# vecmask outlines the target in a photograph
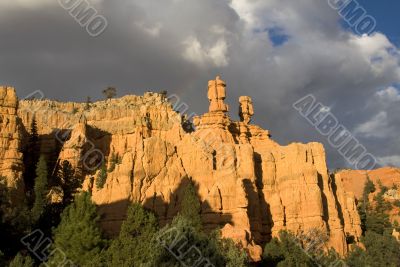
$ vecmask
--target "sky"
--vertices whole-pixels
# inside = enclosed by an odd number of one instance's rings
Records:
[[[333,114],[378,161],[382,165],[400,166],[400,33],[398,12],[400,4],[397,0],[374,1],[370,0],[350,0],[365,11],[360,20],[367,16],[377,22],[374,28],[354,23],[331,4],[336,0],[129,0],[92,0],[87,2],[107,23],[106,30],[97,36],[89,35],[84,21],[79,21],[64,8],[68,2],[75,2],[79,0],[16,0],[0,2],[0,84],[14,86],[21,99],[40,89],[47,98],[65,101],[84,101],[89,96],[94,100],[102,98],[101,91],[108,86],[116,86],[119,96],[127,94],[142,94],[146,91],[167,91],[180,97],[189,107],[189,113],[203,114],[208,110],[207,82],[219,74],[227,83],[228,101],[232,118],[237,120],[238,98],[241,94],[253,97],[255,113],[253,122],[271,131],[273,139],[284,145],[294,142],[322,142],[326,148],[329,169],[352,167],[328,141],[292,106],[296,101],[310,94],[325,106],[324,110]]]

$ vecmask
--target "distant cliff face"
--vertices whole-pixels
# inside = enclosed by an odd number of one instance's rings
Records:
[[[380,183],[388,188],[388,192],[384,194],[385,200],[392,203],[392,205],[396,200],[400,200],[400,169],[396,168],[388,167],[378,169],[369,171],[351,170],[345,170],[338,172],[335,176],[337,180],[341,181],[343,187],[346,192],[354,192],[355,199],[362,200],[362,196],[365,183],[368,176],[375,185],[376,189],[375,193],[370,195],[370,201],[374,203],[374,197],[380,191],[379,184]],[[400,208],[393,204],[389,213],[392,222],[396,221],[400,222]]]
[[[241,121],[234,121],[226,114],[229,108],[224,102],[226,95],[226,84],[218,77],[208,83],[209,112],[193,119],[195,131],[185,131],[182,118],[163,94],[147,93],[143,96],[131,96],[88,104],[80,103],[63,103],[46,100],[20,101],[18,116],[26,130],[35,116],[41,141],[41,152],[56,158],[55,162],[69,161],[74,167],[75,173],[85,179],[83,189],[91,191],[95,202],[99,205],[102,213],[102,224],[109,233],[116,233],[124,217],[127,204],[133,201],[140,202],[157,213],[162,224],[169,222],[179,212],[183,189],[190,179],[195,183],[202,206],[202,220],[206,229],[222,228],[223,235],[239,242],[247,249],[254,260],[260,259],[262,245],[283,230],[299,232],[317,228],[330,237],[329,244],[342,254],[347,252],[346,236],[353,236],[357,243],[361,234],[360,219],[357,213],[353,195],[345,191],[342,181],[329,176],[326,164],[324,147],[319,143],[301,144],[296,143],[288,146],[281,146],[272,140],[268,131],[250,123],[254,112],[251,97],[241,97],[239,103]],[[96,187],[103,157],[108,170],[106,183],[102,189]],[[2,153],[18,153],[13,157],[17,165],[22,160],[15,144],[2,147]],[[0,166],[5,166],[6,156],[0,156]],[[17,181],[19,177],[10,175],[9,179]],[[9,137],[3,142],[12,142]],[[16,121],[15,115],[8,115]]]

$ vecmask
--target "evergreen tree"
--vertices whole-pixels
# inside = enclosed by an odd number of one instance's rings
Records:
[[[24,179],[26,190],[30,191],[33,189],[35,181],[35,171],[37,163],[38,163],[39,157],[40,146],[36,120],[34,116],[30,126],[30,131],[27,146],[24,152],[24,164],[25,168]]]
[[[367,231],[369,231],[382,235],[385,233],[392,233],[393,228],[389,218],[389,215],[383,212],[379,212],[375,210],[372,210],[367,212],[366,221],[366,223],[365,223]]]
[[[32,267],[34,266],[34,262],[32,258],[28,255],[29,256],[24,256],[20,253],[18,253],[11,262],[10,261],[9,267]]]
[[[357,207],[359,215],[360,215],[361,223],[361,228],[363,232],[364,234],[366,230],[367,217],[367,213],[369,208],[369,194],[373,193],[376,189],[374,183],[370,180],[369,176],[367,176],[367,180],[364,184],[363,194],[361,204]]]
[[[11,196],[16,194],[15,189],[13,188],[8,188],[6,182],[6,178],[1,176],[0,177],[0,247],[1,252],[8,257],[11,255],[15,255],[17,251],[21,250],[21,243],[14,241],[16,240],[20,240],[25,233],[30,231],[31,223],[32,218],[29,210],[25,202],[20,203],[17,205],[11,202]],[[0,266],[3,266],[0,259]]]
[[[376,190],[375,184],[372,181],[368,175],[367,178],[367,179],[364,185],[364,195],[369,195],[370,193],[374,193]]]
[[[368,180],[364,188],[363,199],[363,208],[358,210],[362,219],[363,233],[361,240],[365,248],[356,248],[347,256],[346,261],[348,265],[352,267],[367,266],[375,267],[382,266],[394,267],[395,266],[400,266],[400,243],[392,236],[393,226],[391,223],[387,212],[390,208],[390,203],[386,202],[383,196],[388,189],[379,181],[380,192],[375,197],[376,205],[369,205],[368,200],[368,195],[376,190],[374,186],[373,188]]]
[[[223,240],[217,234],[210,235],[198,230],[193,226],[193,222],[182,215],[179,215],[174,218],[172,223],[161,229],[156,238],[164,249],[153,261],[150,266],[193,266],[201,261],[200,266],[233,266],[242,267],[246,266],[247,261],[247,257],[236,248],[231,241]]]
[[[372,231],[367,231],[364,237],[362,237],[362,241],[366,249],[357,248],[348,255],[346,262],[351,267],[359,267],[364,266],[379,267],[383,266],[392,267],[400,266],[400,245],[398,241],[392,236],[388,234],[381,235]]]
[[[4,255],[4,254],[0,249],[0,266],[6,266],[6,261]]]
[[[61,222],[53,232],[54,248],[63,251],[68,259],[78,266],[86,266],[91,263],[94,259],[100,257],[100,253],[105,246],[107,242],[103,239],[101,231],[98,225],[99,217],[96,207],[92,201],[89,193],[83,192],[75,197],[75,201],[64,210],[61,216]],[[60,262],[60,259],[56,259],[61,255],[51,257],[48,263],[51,267],[55,263]]]
[[[225,266],[228,267],[236,267],[247,266],[248,262],[248,257],[246,253],[243,248],[243,247],[236,245],[231,239],[221,238],[220,233],[221,232],[217,231],[214,238],[217,240],[218,245],[218,249],[222,254],[225,259]]]
[[[156,243],[154,237],[157,232],[158,228],[157,220],[154,214],[145,210],[140,204],[134,204],[128,207],[127,216],[126,220],[123,222],[119,236],[112,243],[106,254],[105,261],[107,266],[143,266],[154,260],[162,249],[159,244]]]
[[[105,162],[103,162],[103,163],[98,174],[96,181],[96,188],[98,189],[102,189],[104,186],[106,182],[107,178],[107,170]]]
[[[69,161],[66,160],[62,162],[60,170],[58,175],[61,187],[62,187],[64,193],[63,202],[64,206],[66,206],[70,204],[73,200],[74,199],[74,195],[81,186],[82,186],[83,180],[74,176],[74,171]]]
[[[110,87],[108,87],[104,90],[102,91],[103,95],[107,98],[105,99],[110,99],[114,98],[117,94],[117,89],[114,87],[108,86]]]
[[[192,181],[190,181],[184,190],[183,197],[181,205],[181,209],[180,214],[181,215],[189,221],[196,229],[200,230],[202,226],[201,215],[200,216],[201,210],[201,206],[199,198],[198,198],[195,186]]]
[[[34,221],[38,221],[44,210],[46,205],[46,196],[48,191],[47,186],[48,173],[46,160],[44,156],[42,155],[39,160],[36,170],[36,176],[34,190],[35,195],[35,199],[34,204],[32,210],[32,216],[34,220]]]
[[[85,104],[85,108],[83,109],[88,110],[90,109],[90,105],[92,102],[90,97],[88,96],[87,96]]]
[[[388,211],[392,208],[392,206],[390,202],[385,201],[384,197],[385,193],[389,190],[386,186],[382,185],[381,181],[379,181],[379,185],[380,189],[379,193],[375,196],[374,200],[376,201],[376,205],[375,210],[380,213],[384,213]]]
[[[312,259],[309,255],[307,255],[298,242],[294,236],[290,233],[283,231],[279,232],[279,238],[273,238],[270,242],[266,244],[263,255],[263,259],[267,266],[289,267],[306,266],[318,266]]]
[[[118,162],[118,155],[117,155],[113,152],[111,156],[110,164],[111,164],[108,170],[108,172],[113,172],[115,169],[116,165]]]
[[[196,247],[201,253],[201,257],[209,261],[216,266],[224,266],[224,259],[222,255],[218,250],[217,244],[214,239],[210,238],[193,227],[193,222],[182,215],[179,215],[174,218],[172,223],[161,229],[157,237],[158,242],[162,245],[163,249],[159,257],[154,259],[152,265],[159,266],[180,266],[182,260],[186,265],[192,265],[196,259],[187,256],[188,250],[192,247]]]

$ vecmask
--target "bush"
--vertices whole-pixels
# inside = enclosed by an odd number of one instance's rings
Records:
[[[104,186],[106,182],[107,178],[107,171],[105,163],[103,161],[103,163],[98,174],[96,181],[96,188],[98,189],[102,189]]]
[[[292,266],[318,266],[312,259],[302,248],[294,235],[290,233],[282,230],[279,234],[279,238],[274,238],[265,246],[263,256],[264,263],[268,266],[277,266],[281,267]]]
[[[351,267],[369,266],[374,267],[379,267],[383,266],[392,267],[400,266],[400,246],[398,241],[394,237],[389,234],[381,235],[371,231],[367,231],[364,237],[362,237],[362,241],[365,246],[365,250],[358,248],[353,251],[348,257],[346,263]]]
[[[29,256],[22,256],[22,254],[18,253],[11,262],[10,261],[9,267],[33,267],[34,265],[34,263],[33,259]]]

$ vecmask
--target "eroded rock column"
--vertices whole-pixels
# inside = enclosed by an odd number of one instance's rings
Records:
[[[21,152],[21,142],[22,138],[21,125],[17,116],[18,102],[15,89],[11,87],[0,87],[0,127],[1,131],[0,138],[0,176],[5,178],[8,187],[17,191],[12,196],[14,201],[22,200],[24,190],[23,173],[23,161],[22,163],[23,156]]]

